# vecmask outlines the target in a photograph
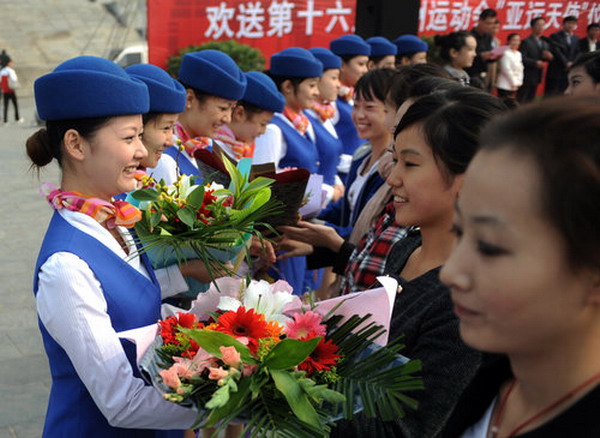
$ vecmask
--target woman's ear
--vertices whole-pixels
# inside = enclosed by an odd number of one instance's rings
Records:
[[[457,58],[458,52],[456,49],[452,48],[449,51],[449,55],[451,59]]]
[[[600,269],[596,268],[591,270],[588,274],[590,277],[590,288],[588,296],[588,302],[597,306],[600,305]]]
[[[286,80],[281,83],[281,90],[283,95],[286,96],[293,95],[294,93],[294,88],[291,80]]]
[[[195,99],[196,101],[196,97],[193,90],[188,88],[186,91],[186,109],[191,109],[193,103]]]
[[[75,129],[70,129],[65,132],[63,139],[64,153],[72,160],[77,161],[81,161],[85,158],[86,154],[89,149],[87,142]]]
[[[376,65],[374,61],[370,60],[369,60],[367,64],[367,67],[369,71],[375,69],[376,67]]]
[[[243,122],[246,120],[246,113],[245,108],[241,105],[236,105],[232,112],[232,122],[238,123]]]

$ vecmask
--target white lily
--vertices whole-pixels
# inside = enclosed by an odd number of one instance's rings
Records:
[[[290,319],[283,314],[285,307],[294,300],[294,296],[285,288],[280,288],[278,282],[272,285],[263,280],[257,281],[253,280],[244,292],[242,301],[236,298],[228,296],[221,296],[218,307],[221,311],[235,311],[242,305],[247,309],[254,309],[256,313],[264,314],[266,321],[274,320],[283,324]]]

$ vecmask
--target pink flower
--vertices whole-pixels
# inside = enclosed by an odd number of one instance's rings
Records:
[[[222,358],[223,362],[231,367],[235,368],[239,367],[241,361],[241,357],[239,351],[238,353],[234,346],[226,347],[219,347],[222,354]]]
[[[258,365],[244,364],[242,366],[242,375],[245,377],[247,377],[255,373],[258,367],[256,366]]]
[[[302,339],[311,338],[319,336],[325,336],[326,332],[326,326],[320,322],[322,322],[322,316],[316,312],[308,311],[304,313],[295,313],[292,318],[295,320],[287,322],[286,333],[291,339]]]
[[[161,370],[159,374],[162,378],[164,383],[168,386],[173,389],[177,389],[181,386],[181,382],[178,376],[177,371],[177,363],[170,368],[166,370]]]
[[[205,370],[217,364],[217,359],[204,350],[200,348],[193,359],[182,358],[180,357],[173,357],[173,359],[176,363],[172,366],[176,368],[178,376],[182,378],[189,379],[196,375],[200,375]]]
[[[213,380],[219,380],[223,379],[229,375],[228,371],[224,370],[222,367],[214,368],[216,367],[210,367],[209,369],[210,373],[208,377]]]

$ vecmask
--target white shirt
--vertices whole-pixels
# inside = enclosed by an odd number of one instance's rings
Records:
[[[366,165],[370,158],[367,156],[359,166],[357,170],[357,175],[355,179],[351,185],[348,189],[348,199],[350,211],[353,212],[359,195],[364,185],[370,176],[376,172],[377,172],[379,160],[372,164],[369,170],[363,174],[363,171]]]
[[[460,438],[487,438],[493,411],[496,403],[496,398],[487,409],[484,414],[478,422],[474,424],[465,431]]]
[[[36,302],[39,318],[53,339],[64,349],[94,401],[111,426],[125,428],[156,429],[186,429],[192,425],[197,415],[196,411],[165,401],[157,390],[151,386],[145,386],[141,380],[132,376],[130,364],[124,352],[118,336],[111,323],[101,285],[87,264],[76,255],[66,252],[58,252],[49,257],[39,270],[39,282]],[[83,214],[62,209],[58,212],[68,223],[99,241],[149,279],[148,273],[138,257],[129,257],[108,231],[92,218]],[[187,285],[176,265],[155,271],[164,297],[187,290]],[[125,228],[117,227],[131,253],[136,250],[133,240]]]
[[[496,87],[503,90],[511,91],[515,89],[514,87],[519,87],[523,84],[524,70],[521,51],[517,50],[507,49],[504,53],[499,62],[498,76],[496,82]]]
[[[274,163],[277,170],[279,170],[279,163],[285,156],[287,152],[287,144],[280,127],[272,123],[269,123],[264,134],[256,138],[255,143],[255,149],[253,159],[253,164]],[[307,131],[307,135],[313,143],[316,142],[314,130],[310,122]],[[296,129],[290,121],[282,113],[275,113],[274,117],[278,117],[293,128]]]
[[[162,178],[168,186],[177,181],[177,163],[174,158],[169,155],[163,153],[156,167],[147,169],[146,173],[154,178],[158,183]],[[196,160],[192,157],[185,151],[180,152],[181,155],[180,160],[185,159],[189,160],[194,167],[198,168]]]

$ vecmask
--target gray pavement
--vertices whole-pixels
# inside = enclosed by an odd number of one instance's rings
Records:
[[[13,121],[6,124],[0,124],[0,194],[2,201],[0,208],[0,304],[0,438],[36,438],[41,436],[50,385],[49,370],[38,327],[32,288],[32,275],[37,254],[51,214],[50,208],[39,194],[39,182],[48,181],[58,183],[58,169],[55,164],[47,166],[39,176],[28,170],[29,164],[25,151],[25,140],[38,128],[33,126],[33,104],[31,98],[20,97],[20,109],[26,123],[18,124]],[[14,119],[11,107],[8,114]]]

